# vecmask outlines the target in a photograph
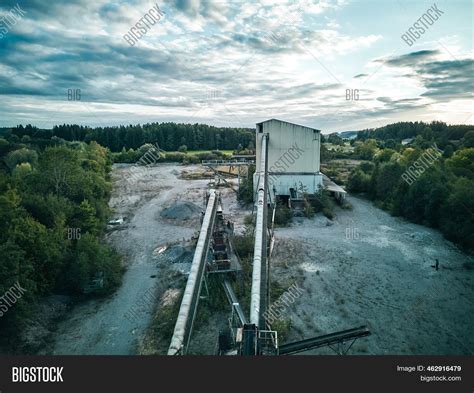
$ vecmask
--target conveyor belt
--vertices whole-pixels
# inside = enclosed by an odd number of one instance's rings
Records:
[[[248,323],[240,304],[230,283],[228,280],[224,280],[223,283],[224,289],[230,303],[233,308],[236,312],[239,318],[240,322],[242,326],[247,324]]]
[[[267,146],[268,134],[263,134],[262,139],[259,172],[257,191],[257,207],[255,231],[255,237],[252,278],[251,295],[250,322],[261,329],[265,329],[265,322],[263,316],[266,309],[268,294],[268,286],[267,277],[268,273],[267,258],[267,200]]]
[[[186,354],[197,308],[198,304],[208,251],[216,216],[218,195],[215,190],[210,190],[206,211],[203,220],[200,233],[183,297],[170,346],[168,351],[168,355]]]
[[[355,328],[346,330],[317,337],[286,344],[279,346],[279,355],[287,355],[334,344],[370,335],[370,332],[365,325]]]

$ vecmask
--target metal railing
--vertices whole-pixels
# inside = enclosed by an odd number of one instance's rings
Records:
[[[246,165],[250,165],[255,164],[255,160],[203,160],[201,165],[212,166],[233,166]]]

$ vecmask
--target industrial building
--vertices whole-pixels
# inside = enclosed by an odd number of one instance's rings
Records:
[[[321,135],[319,130],[279,120],[271,119],[256,124],[256,170],[254,176],[254,189],[257,190],[260,170],[262,135],[267,134],[268,154],[267,160],[268,174],[268,187],[272,195],[278,196],[284,199],[293,199],[300,198],[302,189],[309,194],[315,194],[323,184],[323,177],[320,171],[320,157]]]

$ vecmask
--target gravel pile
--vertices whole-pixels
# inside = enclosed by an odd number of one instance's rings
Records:
[[[177,202],[167,208],[163,209],[161,213],[160,212],[161,217],[169,219],[189,220],[190,219],[199,218],[202,210],[200,207],[193,203],[189,202]]]

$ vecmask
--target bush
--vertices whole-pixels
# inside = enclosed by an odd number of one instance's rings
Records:
[[[369,191],[371,179],[370,175],[364,172],[358,168],[355,168],[349,175],[347,185],[349,191],[356,193],[364,193]]]
[[[103,277],[103,285],[99,286],[94,292],[98,294],[107,294],[117,288],[121,281],[121,274],[122,272],[119,254],[109,247],[104,245],[99,245],[98,241],[91,234],[87,233],[78,240],[74,254],[74,258],[64,273],[65,275],[64,282],[67,288],[79,294],[84,293],[87,287],[98,277]]]
[[[183,162],[187,155],[185,153],[177,152],[176,153],[172,152],[170,153],[165,153],[163,161],[166,162]]]
[[[233,241],[234,247],[236,252],[240,258],[244,258],[249,257],[253,254],[254,248],[254,240],[253,236],[249,235],[240,235],[238,236],[234,236]]]
[[[286,226],[290,224],[292,220],[293,216],[293,215],[290,209],[284,204],[279,201],[278,200],[275,215],[275,225],[280,226]],[[272,210],[270,209],[268,210],[269,214],[269,221],[268,225],[271,225]]]
[[[353,205],[349,202],[346,200],[344,200],[341,205],[341,208],[345,210],[353,210]]]
[[[322,212],[324,208],[328,208],[327,209],[332,211],[334,204],[332,200],[332,198],[330,194],[327,190],[320,190],[320,191],[312,196],[309,200],[313,208],[315,213]]]
[[[279,344],[280,343],[285,343],[288,338],[288,336],[292,326],[292,320],[289,318],[281,319],[281,318],[272,322],[271,326],[272,330],[273,330],[277,331]]]
[[[247,226],[251,226],[255,225],[255,220],[253,215],[249,214],[244,217],[244,224]]]
[[[238,201],[244,204],[249,204],[253,202],[253,175],[255,171],[255,165],[250,165],[249,167],[247,176],[242,178],[240,186],[238,192],[237,197]]]
[[[331,209],[327,207],[324,207],[322,211],[325,217],[326,217],[331,220],[334,218],[334,215]]]
[[[373,170],[375,166],[372,162],[361,162],[358,168],[363,171],[363,172],[368,174],[372,173]]]
[[[315,213],[314,209],[310,204],[306,204],[304,209],[304,213],[305,217],[310,218],[314,217]]]

